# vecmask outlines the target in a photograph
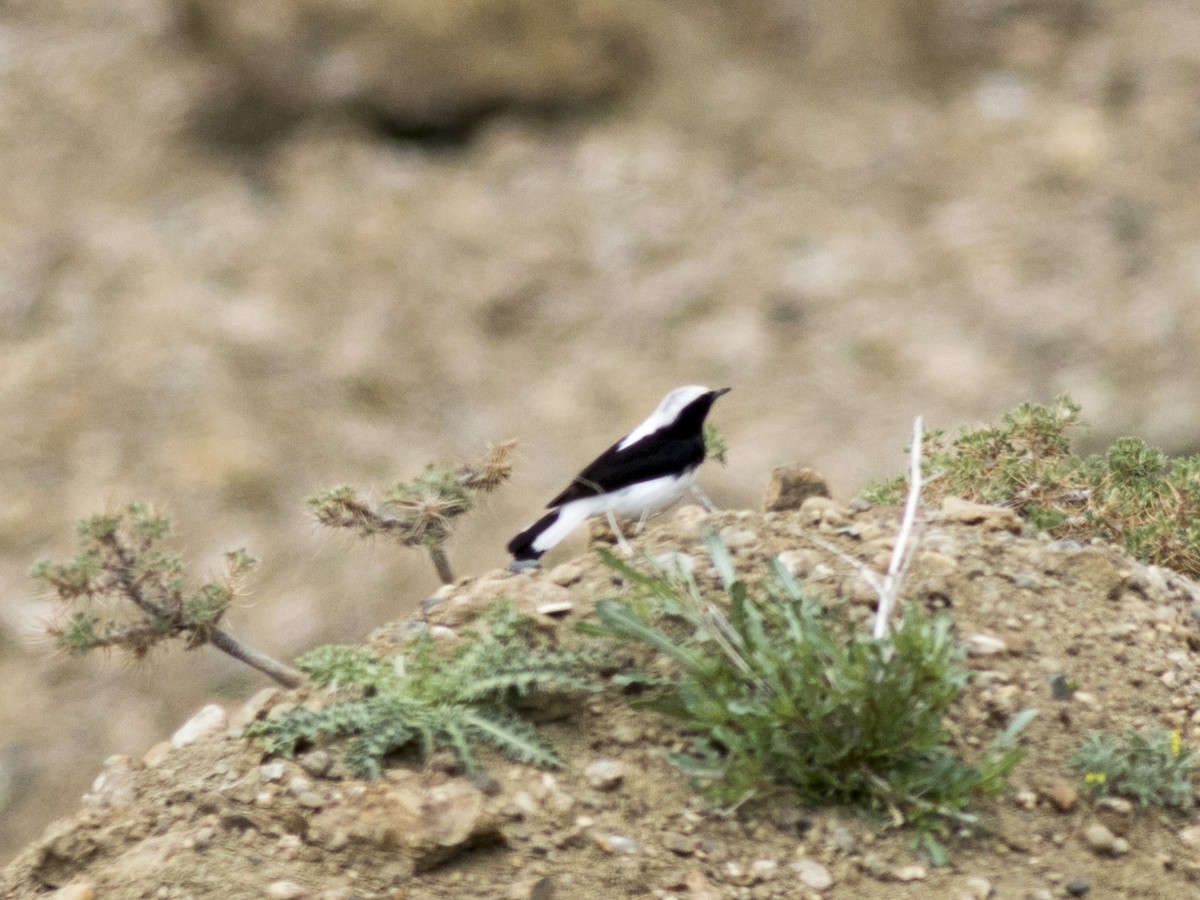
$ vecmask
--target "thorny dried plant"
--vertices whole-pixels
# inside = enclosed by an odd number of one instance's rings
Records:
[[[512,459],[516,441],[488,445],[485,456],[479,461],[451,469],[429,466],[415,478],[395,484],[384,493],[378,502],[364,501],[353,487],[342,485],[314,495],[306,500],[319,522],[329,527],[349,529],[360,536],[387,536],[403,546],[425,547],[442,581],[450,584],[454,578],[445,549],[456,519],[472,509],[478,495],[492,492],[510,478],[513,466]]]
[[[190,585],[182,559],[164,544],[172,528],[169,519],[146,504],[132,503],[117,513],[88,517],[78,523],[79,553],[65,562],[40,561],[32,567],[30,575],[50,587],[65,608],[74,610],[47,628],[58,645],[77,655],[97,649],[118,648],[141,660],[161,642],[177,638],[190,650],[209,644],[253,667],[287,687],[296,687],[305,681],[300,673],[241,642],[219,626],[237,593],[239,585],[256,561],[242,549],[226,554],[227,571],[223,577],[197,586]]]

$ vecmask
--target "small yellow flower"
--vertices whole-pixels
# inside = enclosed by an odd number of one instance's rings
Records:
[[[1102,772],[1089,772],[1085,774],[1084,779],[1085,783],[1101,785],[1105,784],[1107,780],[1106,774]]]
[[[1170,735],[1170,749],[1173,756],[1178,757],[1181,752],[1181,733],[1177,730],[1173,730]]]

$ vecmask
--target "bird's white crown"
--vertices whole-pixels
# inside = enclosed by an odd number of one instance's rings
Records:
[[[674,389],[665,396],[651,415],[619,442],[618,449],[624,449],[646,436],[672,423],[686,407],[700,397],[710,392],[710,388],[698,385],[686,385]]]

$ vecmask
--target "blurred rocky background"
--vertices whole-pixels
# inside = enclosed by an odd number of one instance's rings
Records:
[[[473,457],[489,439],[521,439],[516,480],[463,525],[450,550],[463,575],[504,565],[503,543],[596,452],[642,418],[668,389],[689,381],[735,387],[713,415],[732,445],[729,468],[707,467],[702,481],[721,506],[755,506],[773,465],[797,460],[824,471],[841,497],[901,468],[913,415],[951,429],[1066,390],[1083,403],[1093,448],[1133,432],[1180,454],[1200,449],[1200,6],[1158,0],[404,0],[0,0],[0,860],[76,802],[108,754],[144,752],[208,698],[240,699],[265,682],[212,651],[163,654],[144,665],[57,656],[37,635],[52,610],[24,574],[36,557],[70,555],[74,519],[136,498],[154,501],[176,517],[179,543],[201,574],[218,569],[223,550],[244,545],[265,561],[229,624],[241,636],[284,658],[405,614],[437,585],[427,560],[411,551],[324,534],[305,513],[304,496],[337,483],[381,488],[427,463]]]

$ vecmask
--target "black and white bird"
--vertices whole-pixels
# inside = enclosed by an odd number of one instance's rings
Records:
[[[585,467],[564,490],[547,505],[549,512],[510,541],[506,548],[513,557],[513,570],[536,565],[542,556],[588,518],[606,515],[623,547],[625,543],[615,518],[636,519],[640,526],[647,518],[671,506],[695,486],[696,471],[707,456],[702,427],[714,401],[730,390],[691,385],[677,388],[666,395],[648,418]]]

